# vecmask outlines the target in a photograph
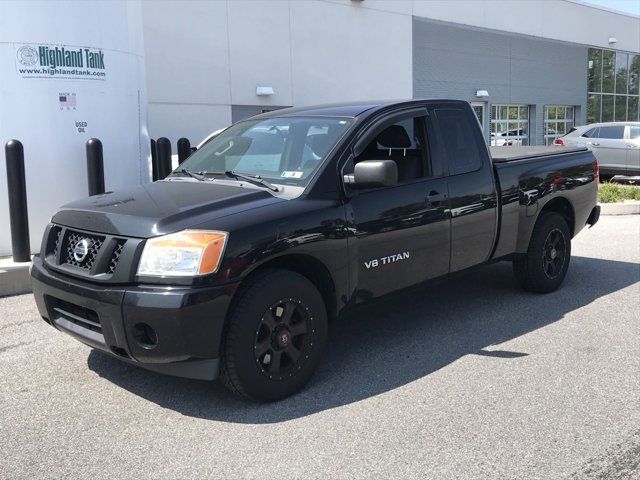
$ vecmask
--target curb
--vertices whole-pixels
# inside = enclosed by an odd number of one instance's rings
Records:
[[[29,271],[30,262],[16,263],[10,258],[0,258],[0,297],[29,293],[32,291]]]
[[[610,203],[600,203],[601,209],[601,215],[636,215],[640,214],[640,201],[626,201],[628,202]]]

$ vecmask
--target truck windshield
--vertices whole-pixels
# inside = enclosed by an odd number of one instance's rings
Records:
[[[231,171],[242,174],[262,177],[272,183],[301,186],[305,186],[323,161],[331,149],[339,140],[352,123],[352,119],[347,118],[309,117],[279,117],[262,120],[247,120],[233,125],[208,142],[190,156],[174,173],[179,173],[183,169],[208,175],[213,175]]]

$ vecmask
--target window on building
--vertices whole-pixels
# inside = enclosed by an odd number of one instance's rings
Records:
[[[616,57],[615,70],[616,80],[615,93],[627,95],[628,73],[628,61],[629,55],[625,53],[617,52]]]
[[[491,146],[529,145],[529,105],[491,105]]]
[[[640,55],[591,48],[588,54],[588,88],[587,123],[618,121],[640,121],[639,105],[640,101]]]
[[[479,104],[475,103],[477,104],[472,104],[472,107],[480,125],[482,129],[483,128],[484,122],[484,106],[483,104]]]
[[[639,108],[640,104],[640,97],[636,96],[628,96],[628,105],[627,118],[632,122],[634,118],[638,121],[640,121],[640,112]]]
[[[627,117],[627,95],[616,95],[615,100],[614,117],[615,121],[625,121]]]
[[[602,63],[602,50],[598,49],[589,49],[588,64],[588,90],[593,92],[600,91],[601,85]]]
[[[590,124],[599,122],[601,117],[601,100],[602,96],[598,94],[588,94],[587,113],[587,124]]]
[[[614,93],[615,83],[615,57],[616,55],[614,51],[605,50],[603,53],[603,61],[602,84],[602,92],[607,93]]]
[[[614,120],[614,107],[615,95],[602,95],[602,103],[601,122],[610,122]]]
[[[640,55],[629,55],[629,82],[628,93],[631,95],[640,95]]]
[[[544,137],[546,145],[552,145],[556,139],[568,133],[574,124],[575,118],[574,114],[575,110],[573,106],[564,106],[553,105],[549,106],[545,106],[544,113]]]

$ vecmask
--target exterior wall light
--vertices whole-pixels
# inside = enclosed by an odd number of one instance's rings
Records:
[[[489,92],[486,90],[477,90],[476,93],[476,97],[479,98],[485,98],[489,97]]]
[[[617,38],[613,37],[609,37],[608,42],[610,45],[614,45],[613,44],[617,43]]]
[[[270,96],[274,94],[274,90],[272,87],[266,86],[258,86],[256,89],[256,95],[259,96]]]

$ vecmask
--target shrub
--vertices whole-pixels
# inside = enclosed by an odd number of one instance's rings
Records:
[[[640,200],[640,186],[622,185],[610,182],[605,182],[600,185],[599,189],[598,198],[600,203],[607,203],[620,202],[626,200]]]

